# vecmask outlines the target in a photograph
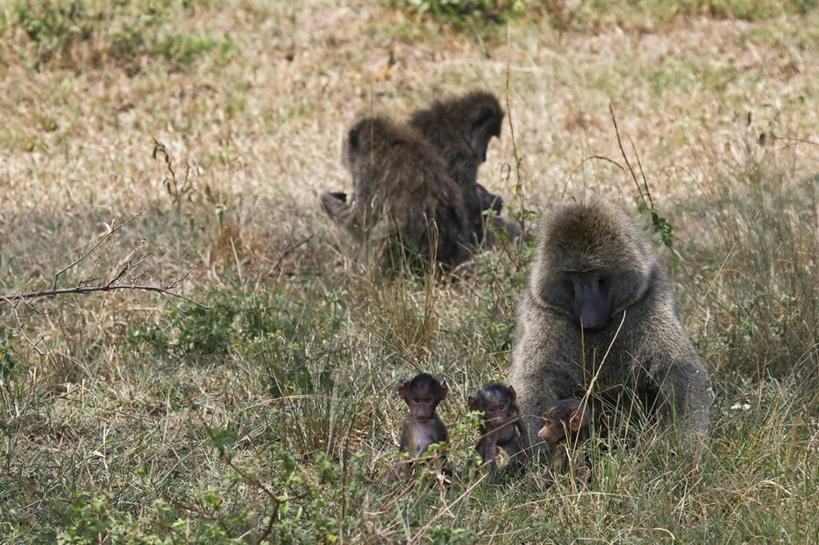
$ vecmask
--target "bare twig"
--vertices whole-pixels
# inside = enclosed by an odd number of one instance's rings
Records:
[[[42,297],[49,297],[68,294],[83,294],[124,290],[150,291],[184,300],[205,309],[209,309],[209,306],[174,291],[186,275],[181,276],[165,285],[150,285],[139,283],[138,278],[134,277],[134,281],[127,283],[119,283],[155,255],[152,251],[139,256],[134,249],[115,265],[108,274],[99,278],[95,276],[79,280],[74,287],[57,288],[59,278],[68,271],[87,259],[103,244],[108,241],[120,230],[142,214],[140,212],[119,223],[115,217],[108,230],[101,238],[79,257],[56,273],[51,288],[37,291],[26,291],[14,294],[0,294],[0,303],[7,303],[15,306],[17,302],[30,300]],[[26,338],[36,350],[38,344]],[[20,327],[21,333],[24,328]],[[95,268],[99,267],[98,263]]]
[[[52,290],[56,290],[59,277],[72,268],[84,260],[100,246],[111,238],[115,233],[141,215],[141,211],[117,225],[115,218],[108,232],[95,244],[86,252],[77,259],[56,273],[54,279],[52,286]]]
[[[67,294],[82,294],[120,290],[136,290],[149,291],[161,293],[190,302],[202,308],[209,309],[210,307],[186,296],[172,291],[168,288],[159,286],[131,284],[124,285],[116,284],[115,285],[107,284],[106,285],[86,286],[79,286],[71,288],[52,289],[9,295],[0,295],[0,301],[2,301],[10,303],[14,301]]]

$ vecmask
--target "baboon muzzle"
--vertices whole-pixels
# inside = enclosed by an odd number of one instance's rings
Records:
[[[574,318],[584,329],[595,330],[602,328],[607,324],[610,314],[610,307],[608,293],[608,281],[598,270],[592,272],[578,273],[572,279],[574,298]]]

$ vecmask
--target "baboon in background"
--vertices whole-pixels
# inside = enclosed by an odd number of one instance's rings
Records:
[[[432,256],[448,269],[470,258],[468,234],[462,191],[446,172],[446,166],[440,156],[414,129],[396,124],[384,117],[368,117],[357,122],[350,130],[345,141],[343,159],[352,176],[353,191],[349,204],[344,193],[324,192],[320,197],[323,208],[333,221],[360,243],[381,257],[387,267],[395,268],[405,261],[422,267],[428,264]]]
[[[427,108],[416,111],[411,115],[409,124],[420,132],[444,158],[450,177],[462,188],[469,230],[474,241],[479,244],[483,241],[486,230],[486,222],[482,211],[493,210],[499,215],[503,205],[503,198],[489,192],[476,181],[479,165],[485,161],[489,140],[493,137],[500,137],[502,121],[505,114],[498,100],[493,94],[483,91],[473,91],[465,95],[435,102]],[[494,221],[494,227],[505,230],[512,236],[517,236],[521,231],[516,224],[497,216]]]
[[[519,304],[516,338],[508,381],[518,393],[517,401],[534,445],[540,417],[560,399],[583,395],[596,373],[595,394],[614,403],[632,394],[652,413],[680,423],[689,439],[697,439],[706,433],[710,425],[709,410],[712,400],[707,372],[680,322],[672,287],[659,262],[651,241],[620,212],[600,200],[559,205],[544,220],[538,249],[526,290]]]

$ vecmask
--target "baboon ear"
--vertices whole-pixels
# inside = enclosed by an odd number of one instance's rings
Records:
[[[510,404],[514,404],[516,399],[516,393],[512,385],[508,387],[510,400]]]
[[[445,381],[444,380],[441,384],[441,400],[445,399],[448,393],[448,387]]]
[[[585,412],[582,406],[580,408],[572,412],[569,419],[569,427],[572,432],[578,432],[588,421],[588,416]]]
[[[468,405],[470,409],[470,411],[475,411],[479,410],[476,398],[472,396],[471,395],[468,399]]]
[[[405,394],[405,385],[402,381],[402,383],[400,383],[397,390],[399,395],[402,399],[406,399]]]

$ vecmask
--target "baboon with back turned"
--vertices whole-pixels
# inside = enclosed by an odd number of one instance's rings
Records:
[[[633,394],[650,413],[679,423],[689,439],[697,439],[706,433],[710,425],[709,408],[712,402],[708,374],[680,321],[671,284],[661,266],[651,241],[620,212],[599,199],[584,203],[572,203],[558,206],[544,219],[540,242],[525,292],[519,305],[513,360],[508,379],[518,393],[517,401],[534,445],[540,417],[560,399],[583,395],[595,376],[595,393],[616,403]]]
[[[486,219],[482,212],[492,210],[499,216],[503,206],[503,198],[492,194],[477,182],[477,174],[480,164],[485,162],[488,144],[492,137],[500,137],[502,122],[505,114],[497,98],[491,93],[483,91],[473,91],[464,95],[436,102],[426,108],[418,110],[411,115],[409,124],[420,132],[442,156],[447,166],[447,170],[451,177],[462,189],[468,224],[472,239],[479,244],[483,241],[486,230]],[[517,236],[521,230],[516,224],[496,216],[494,220],[494,227],[505,230],[512,236]]]
[[[343,160],[352,175],[353,193],[349,203],[344,193],[324,192],[320,197],[323,208],[333,221],[360,243],[376,254],[388,268],[396,268],[403,262],[426,267],[432,258],[449,269],[470,258],[465,212],[462,194],[457,184],[451,179],[441,158],[414,129],[396,124],[384,117],[368,117],[357,122],[349,131],[344,146]]]

